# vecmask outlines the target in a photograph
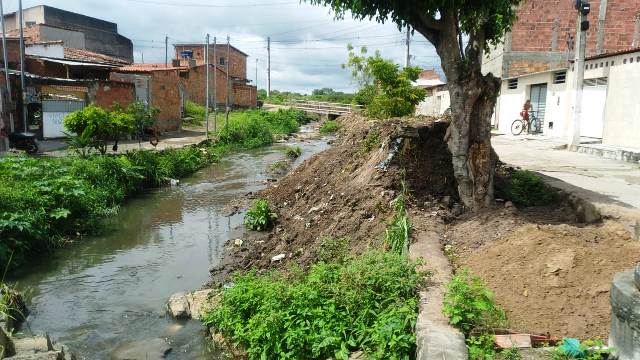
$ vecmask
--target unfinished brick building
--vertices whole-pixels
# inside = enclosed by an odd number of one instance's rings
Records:
[[[517,14],[518,18],[511,32],[505,36],[504,43],[488,53],[483,66],[484,72],[490,72],[499,77],[508,78],[526,74],[565,68],[570,58],[572,60],[575,40],[577,12],[573,7],[573,1],[565,0],[526,0],[519,8]],[[590,29],[587,33],[587,57],[629,49],[640,46],[640,0],[590,0],[591,12],[588,17]]]

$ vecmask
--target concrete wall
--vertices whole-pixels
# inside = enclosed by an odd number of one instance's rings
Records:
[[[48,6],[44,6],[44,14],[45,22],[51,25],[65,27],[69,25],[74,25],[81,28],[116,33],[118,32],[117,24],[115,23],[64,10]]]
[[[424,115],[431,116],[440,115],[444,113],[450,106],[450,96],[448,90],[444,87],[435,88],[427,89],[427,95],[423,101],[416,106],[416,115]]]
[[[32,8],[23,9],[23,27],[26,27],[27,23],[33,22],[37,24],[41,24],[45,22],[44,6],[30,7]],[[13,30],[19,28],[19,18],[16,13],[12,13],[5,16],[5,26],[7,31]]]
[[[40,41],[51,41],[62,40],[65,47],[80,49],[86,49],[85,36],[83,32],[65,29],[43,25],[39,25],[39,37]]]
[[[25,44],[25,55],[32,55],[45,57],[60,58],[64,58],[64,46],[61,44],[34,44]]]

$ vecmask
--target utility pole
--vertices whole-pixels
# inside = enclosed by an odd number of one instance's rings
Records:
[[[205,108],[206,130],[206,139],[209,139],[209,40],[210,36],[208,33],[206,36],[206,45],[204,50],[205,58],[205,72],[206,76],[205,85]]]
[[[573,107],[573,119],[570,133],[568,150],[576,151],[580,143],[581,120],[582,112],[583,88],[585,64],[586,42],[586,33],[589,28],[589,24],[587,17],[590,11],[590,3],[586,0],[576,0],[575,7],[578,13],[576,29],[577,33],[576,38],[576,47],[574,59],[574,77],[572,85],[574,90]]]
[[[258,64],[259,60],[260,59],[256,58],[256,62],[255,75],[255,80],[256,90],[257,92],[258,82]]]
[[[165,67],[168,68],[168,35],[166,35],[165,38]]]
[[[24,128],[25,134],[28,130],[27,119],[26,88],[25,73],[25,56],[23,26],[23,15],[22,0],[19,0],[19,20],[20,24],[19,28],[20,40],[20,53],[21,75],[21,80],[22,102],[23,106],[22,113],[22,117]]]
[[[2,34],[3,57],[4,61],[5,77],[6,85],[8,96],[8,104],[10,104],[9,112],[9,118],[10,130],[12,134],[15,130],[14,126],[13,111],[13,106],[10,77],[8,63],[8,53],[6,41],[5,21],[4,20],[3,4],[2,0],[0,0],[0,19]]]
[[[229,82],[230,76],[229,78],[230,60],[230,37],[231,36],[227,35],[227,48],[226,71],[226,83],[227,87],[226,92],[226,102],[225,125],[225,129],[228,125],[230,108],[230,103],[229,99],[230,93],[230,89],[231,87]]]
[[[217,39],[214,35],[213,50],[213,62],[214,66],[213,85],[214,89],[213,94],[213,101],[214,121],[214,133],[218,132],[217,131],[217,75],[218,61],[216,56],[217,40]]]
[[[406,50],[405,67],[409,67],[410,65],[410,39],[411,31],[409,26],[407,26],[406,40],[405,44],[406,46]]]
[[[267,69],[268,75],[267,97],[270,97],[271,87],[271,50],[270,45],[271,41],[269,36],[267,40],[268,61],[268,65]]]

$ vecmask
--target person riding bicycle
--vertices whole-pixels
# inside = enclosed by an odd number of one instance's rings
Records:
[[[530,100],[527,100],[523,106],[523,109],[520,114],[523,120],[528,121],[529,119],[529,113],[532,107],[531,102]]]

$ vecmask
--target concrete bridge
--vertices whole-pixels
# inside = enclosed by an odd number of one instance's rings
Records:
[[[343,115],[351,113],[360,112],[364,108],[360,105],[356,105],[336,103],[302,100],[292,100],[287,105],[291,108],[302,110],[306,112],[319,114],[327,116],[327,118],[336,118]]]

